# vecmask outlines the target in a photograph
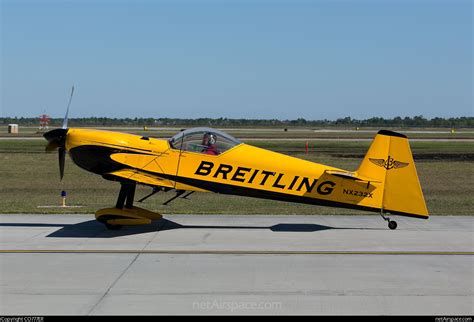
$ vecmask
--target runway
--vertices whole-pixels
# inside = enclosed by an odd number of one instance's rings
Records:
[[[63,314],[93,315],[204,314],[331,314],[396,315],[412,314],[435,315],[474,315],[474,216],[438,216],[425,220],[397,217],[398,229],[392,232],[379,216],[284,216],[172,215],[149,226],[124,227],[121,231],[110,231],[94,220],[92,215],[0,215],[0,315],[40,315]]]

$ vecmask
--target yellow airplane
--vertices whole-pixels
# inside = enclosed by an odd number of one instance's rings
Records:
[[[201,127],[188,129],[177,134],[168,140],[110,131],[75,128],[67,128],[67,112],[62,128],[51,130],[43,135],[48,142],[47,152],[59,148],[60,177],[63,177],[66,150],[75,164],[108,180],[120,182],[121,187],[115,207],[97,210],[95,217],[109,229],[119,229],[124,225],[143,225],[161,218],[161,214],[133,206],[136,184],[151,186],[154,190],[140,202],[161,190],[176,190],[177,194],[166,203],[178,197],[185,197],[194,192],[210,192],[310,204],[356,209],[377,212],[387,221],[390,229],[396,229],[398,223],[383,215],[387,213],[427,219],[429,215],[421,188],[407,137],[399,133],[383,130],[377,133],[366,155],[356,171],[349,171],[308,161],[245,144],[233,137],[216,129]]]

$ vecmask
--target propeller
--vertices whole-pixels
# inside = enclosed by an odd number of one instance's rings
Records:
[[[62,180],[64,173],[64,169],[66,149],[66,141],[68,129],[59,129],[54,129],[43,134],[44,138],[48,141],[46,148],[47,153],[48,152],[58,149],[59,164],[60,172],[60,179]]]
[[[67,129],[69,108],[71,103],[74,91],[74,87],[73,85],[67,108],[66,113],[63,121],[62,128],[54,129],[43,134],[44,138],[48,141],[48,143],[45,150],[48,152],[54,151],[54,150],[58,149],[58,156],[60,176],[60,180],[62,180],[64,173],[65,163],[66,147],[66,143],[68,128]]]

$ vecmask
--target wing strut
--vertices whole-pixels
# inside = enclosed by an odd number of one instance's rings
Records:
[[[185,190],[176,190],[176,195],[164,203],[163,204],[163,205],[167,205],[169,203],[182,195],[187,191]]]
[[[141,203],[155,194],[163,190],[162,189],[161,187],[153,187],[152,192],[139,200],[136,202],[140,202]]]

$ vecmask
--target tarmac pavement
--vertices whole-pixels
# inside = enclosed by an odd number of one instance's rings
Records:
[[[397,315],[474,315],[474,216],[435,216],[425,220],[393,216],[398,223],[398,229],[392,232],[379,216],[289,216],[171,215],[148,226],[125,227],[119,231],[110,231],[88,215],[44,215],[0,214],[0,315],[69,315],[250,314]]]

